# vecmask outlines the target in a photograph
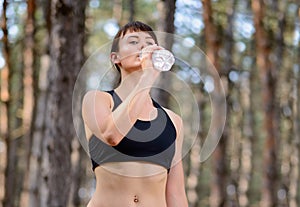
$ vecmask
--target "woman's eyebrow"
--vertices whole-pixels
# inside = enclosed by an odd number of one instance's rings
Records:
[[[129,36],[125,39],[134,38],[141,38],[139,36],[135,35],[131,35]],[[146,36],[145,39],[154,39],[150,36]]]
[[[134,38],[138,38],[140,37],[135,35],[131,35],[129,36],[125,39]]]

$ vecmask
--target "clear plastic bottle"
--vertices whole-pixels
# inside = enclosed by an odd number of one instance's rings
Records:
[[[155,50],[152,55],[152,61],[155,69],[162,71],[168,71],[173,67],[171,66],[175,63],[175,59],[173,55],[170,51],[163,49],[165,50]]]
[[[152,56],[152,60],[154,68],[161,71],[168,71],[173,67],[171,66],[175,63],[175,59],[173,55],[170,51],[163,49],[161,50],[157,50],[153,51]],[[141,58],[144,52],[148,52],[142,50],[140,53],[140,58]]]

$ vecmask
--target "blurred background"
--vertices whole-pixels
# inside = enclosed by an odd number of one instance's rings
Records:
[[[0,207],[80,207],[86,205],[94,190],[95,182],[89,157],[80,144],[74,129],[72,117],[72,94],[77,75],[86,59],[102,45],[112,40],[119,27],[132,20],[139,20],[151,25],[153,29],[181,36],[185,42],[185,46],[197,47],[203,50],[218,72],[223,84],[227,101],[226,124],[219,143],[213,154],[203,162],[199,160],[201,146],[209,129],[211,117],[211,103],[207,95],[210,91],[205,82],[194,78],[191,68],[183,66],[173,70],[189,84],[197,98],[200,114],[201,126],[195,143],[183,160],[186,180],[186,186],[190,207],[236,207],[267,207],[300,206],[300,26],[300,2],[296,0],[107,0],[0,0],[1,29],[0,36]],[[182,49],[169,37],[164,44],[175,53]],[[191,50],[185,54],[188,61],[195,62],[198,56]],[[161,94],[165,107],[172,103],[167,95]]]

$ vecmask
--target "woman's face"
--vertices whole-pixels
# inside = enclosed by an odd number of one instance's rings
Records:
[[[119,50],[117,53],[117,57],[118,63],[121,68],[126,70],[128,71],[132,71],[137,70],[141,68],[141,62],[139,56],[140,52],[144,47],[155,44],[155,42],[151,35],[146,32],[127,32],[124,36],[119,39]]]

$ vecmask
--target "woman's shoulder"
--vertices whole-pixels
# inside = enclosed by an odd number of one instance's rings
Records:
[[[163,108],[166,112],[172,121],[178,131],[182,126],[182,120],[181,116],[176,113],[173,111],[167,108],[164,108],[163,106]]]
[[[83,99],[90,99],[101,98],[105,98],[105,99],[110,97],[110,95],[108,91],[94,90],[91,90],[87,91],[84,95]]]
[[[84,95],[84,97],[89,97],[87,98],[98,96],[106,96],[110,94],[106,91],[103,91],[94,89],[92,90],[87,91]]]
[[[100,103],[109,104],[109,106],[112,102],[112,98],[111,95],[107,92],[106,91],[94,90],[89,90],[84,94],[83,101],[83,106],[85,105],[89,105],[95,103],[99,104]]]

